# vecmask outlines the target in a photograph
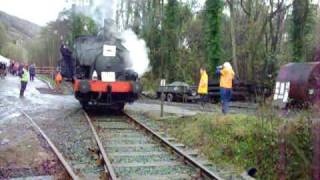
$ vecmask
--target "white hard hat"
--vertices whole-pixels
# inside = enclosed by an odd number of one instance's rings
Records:
[[[232,67],[230,63],[229,62],[225,62],[223,65],[224,68],[232,69]]]

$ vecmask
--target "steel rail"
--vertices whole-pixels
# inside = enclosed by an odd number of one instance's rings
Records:
[[[150,134],[158,140],[163,144],[170,148],[172,150],[177,154],[182,157],[183,157],[183,159],[192,165],[199,170],[200,176],[205,177],[212,179],[218,180],[222,180],[223,178],[220,177],[212,172],[207,168],[201,164],[199,163],[193,158],[189,155],[185,153],[181,150],[176,147],[171,143],[167,140],[163,138],[157,133],[148,127],[144,124],[136,120],[125,112],[123,112],[126,117],[128,117],[129,120],[143,129],[147,131],[146,132]]]
[[[79,178],[75,173],[71,167],[67,162],[60,151],[59,151],[50,139],[42,130],[31,117],[22,110],[20,110],[23,115],[27,117],[27,118],[31,123],[34,128],[39,131],[43,138],[47,141],[51,148],[54,152],[67,171],[71,178],[75,180],[79,180]]]
[[[107,156],[107,155],[101,142],[100,138],[99,138],[97,133],[90,118],[86,112],[84,111],[83,111],[86,118],[90,126],[95,138],[95,140],[99,149],[100,154],[102,159],[104,163],[104,167],[106,174],[108,178],[108,179],[112,180],[116,180],[117,178],[116,174],[115,173],[111,163]]]

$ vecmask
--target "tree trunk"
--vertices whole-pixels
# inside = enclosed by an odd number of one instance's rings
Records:
[[[234,25],[234,2],[235,1],[231,0],[229,1],[228,1],[230,12],[230,27],[231,33],[232,49],[232,59],[235,72],[235,73],[239,78],[238,64],[237,60],[236,47],[236,38],[235,40],[236,35]]]

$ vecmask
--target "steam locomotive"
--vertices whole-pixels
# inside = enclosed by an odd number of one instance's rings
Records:
[[[138,74],[129,67],[131,65],[125,60],[129,52],[122,44],[122,40],[114,35],[114,32],[105,24],[105,29],[96,36],[89,36],[89,35],[77,37],[74,43],[74,49],[73,54],[67,47],[63,46],[60,49],[63,58],[61,72],[64,77],[71,78],[73,82],[74,94],[84,108],[91,105],[106,106],[111,109],[122,110],[124,107],[125,103],[135,101],[143,89],[139,81]]]

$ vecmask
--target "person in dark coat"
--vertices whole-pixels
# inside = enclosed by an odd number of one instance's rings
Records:
[[[21,62],[18,66],[17,75],[21,77],[21,74],[23,74],[23,68],[26,66],[22,63]]]
[[[12,60],[10,64],[9,70],[12,75],[14,75],[14,66],[15,62]]]
[[[34,78],[36,74],[35,64],[31,64],[29,67],[30,79],[30,81],[34,81]]]
[[[64,44],[62,44],[60,48],[60,52],[62,56],[63,65],[65,70],[62,71],[61,74],[66,77],[71,79],[73,75],[73,68],[74,70],[73,64],[72,51]]]

